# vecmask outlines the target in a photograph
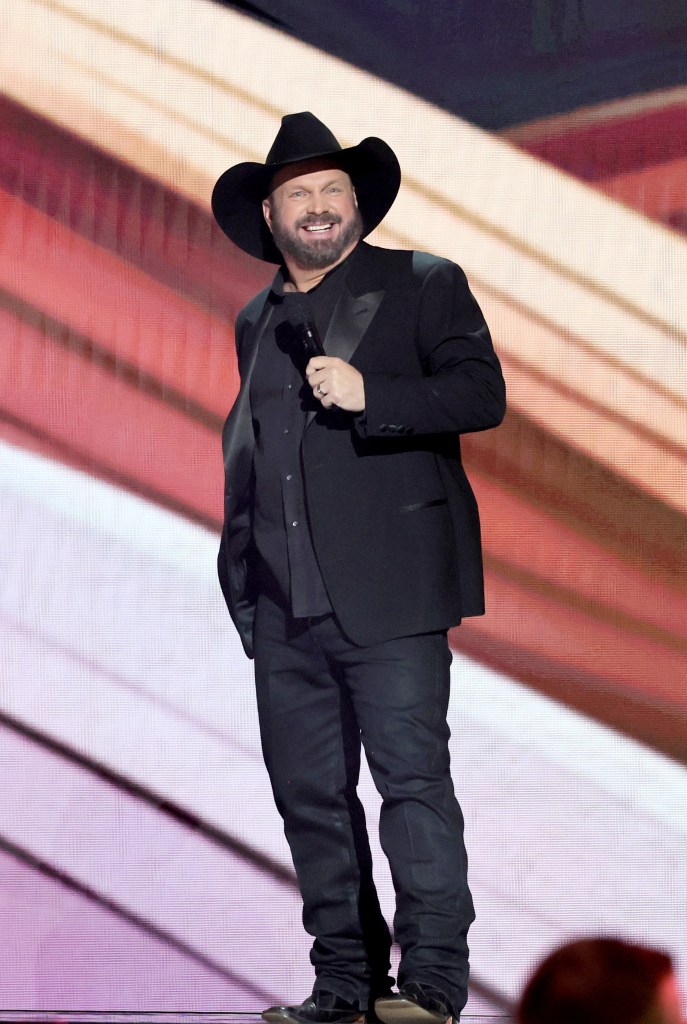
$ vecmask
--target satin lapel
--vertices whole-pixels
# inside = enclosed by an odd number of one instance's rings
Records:
[[[369,292],[354,297],[346,288],[336,306],[323,343],[327,355],[336,356],[349,362],[368,328],[385,295],[385,290]]]
[[[346,288],[338,301],[323,343],[327,355],[339,357],[349,363],[380,305],[386,293],[385,290],[371,291],[355,297]],[[316,411],[310,411],[306,417],[306,428],[316,414]]]
[[[255,335],[248,361],[245,368],[239,393],[225,425],[223,433],[223,451],[225,470],[227,478],[225,496],[228,504],[232,496],[240,495],[247,484],[253,457],[254,440],[250,402],[250,382],[255,365],[259,346],[274,309],[271,303],[266,305],[254,328]]]

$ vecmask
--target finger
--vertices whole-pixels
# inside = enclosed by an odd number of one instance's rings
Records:
[[[326,369],[327,363],[320,357],[312,357],[306,366],[306,376],[310,377],[312,374],[320,371]]]

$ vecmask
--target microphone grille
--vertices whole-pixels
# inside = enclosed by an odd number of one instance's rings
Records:
[[[313,322],[313,313],[306,293],[300,292],[288,292],[284,294],[284,307],[287,320],[291,327],[295,327]]]

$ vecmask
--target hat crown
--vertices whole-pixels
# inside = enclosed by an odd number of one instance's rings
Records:
[[[300,161],[341,151],[341,146],[329,128],[310,112],[306,111],[300,113],[285,115],[282,119],[280,128],[266,159],[266,166],[276,166]]]

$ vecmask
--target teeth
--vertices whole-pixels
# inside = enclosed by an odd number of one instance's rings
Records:
[[[306,226],[306,230],[310,232],[325,231],[330,229],[332,225],[330,223],[325,225],[312,225]]]

